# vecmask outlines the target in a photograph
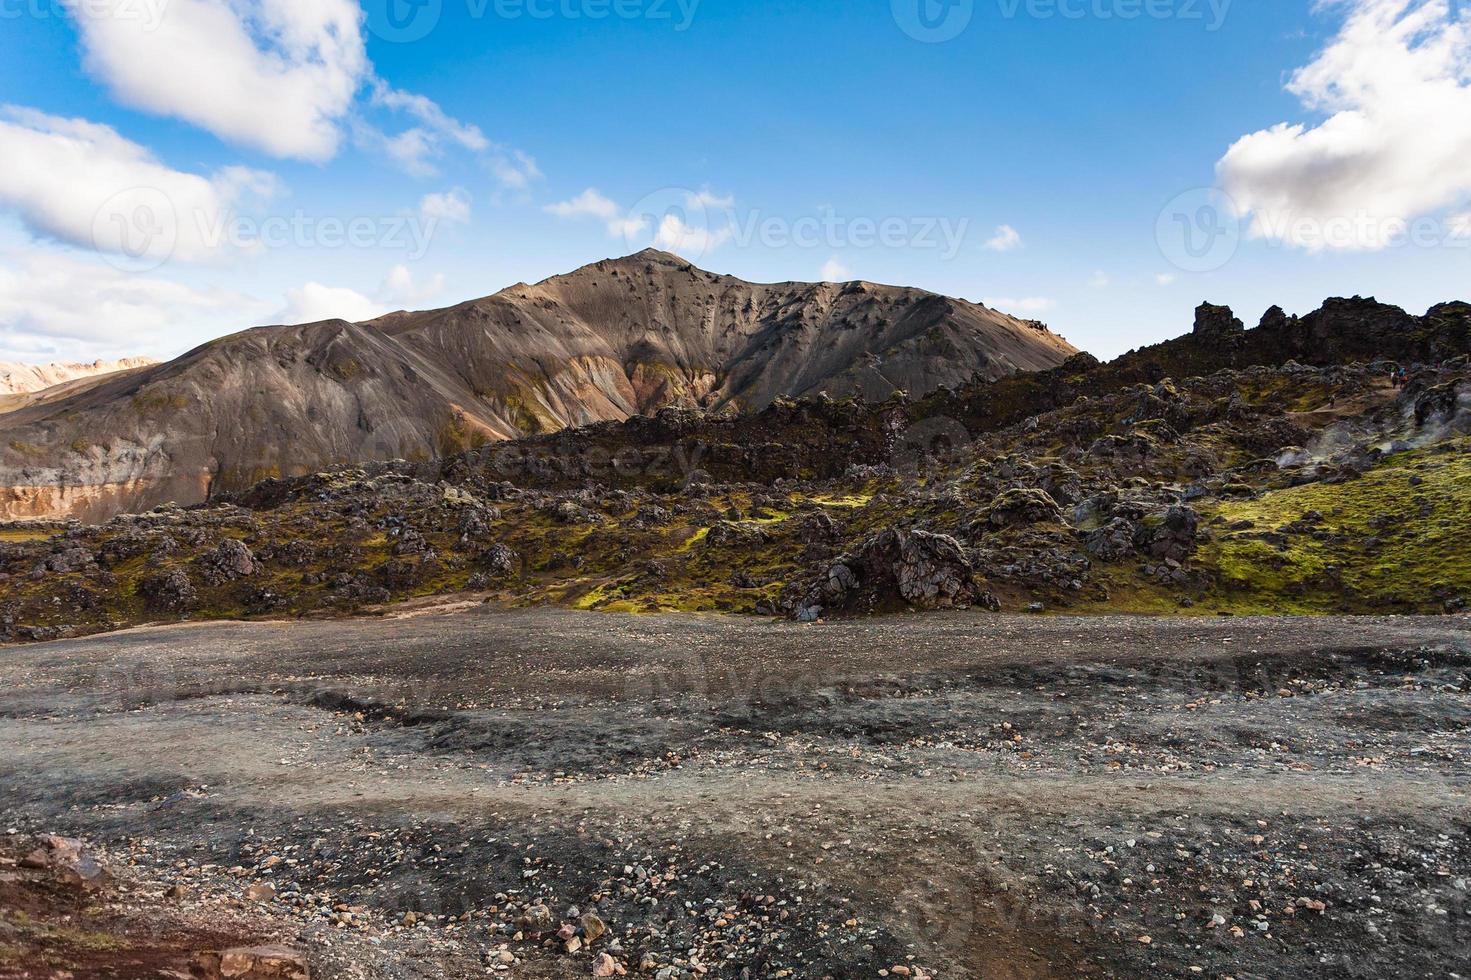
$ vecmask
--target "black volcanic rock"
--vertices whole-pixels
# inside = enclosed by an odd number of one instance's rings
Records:
[[[1233,337],[1244,332],[1244,325],[1229,307],[1204,303],[1196,309],[1193,337],[1208,342]]]

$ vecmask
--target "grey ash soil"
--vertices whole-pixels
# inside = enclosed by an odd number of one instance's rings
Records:
[[[592,976],[596,954],[608,951],[635,976],[714,976],[1019,978],[1130,977],[1471,977],[1471,621],[1463,618],[1161,620],[927,615],[809,627],[714,616],[627,617],[477,608],[386,620],[202,625],[153,629],[0,651],[0,820],[19,831],[76,833],[138,861],[133,873],[229,901],[254,882],[273,882],[278,897],[258,908],[310,952],[319,977]],[[610,933],[576,954],[516,923],[541,899],[559,925],[595,909]]]

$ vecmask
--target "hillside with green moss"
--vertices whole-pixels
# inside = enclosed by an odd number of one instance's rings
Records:
[[[202,507],[164,507],[97,525],[16,523],[0,526],[0,639],[32,641],[150,622],[353,614],[446,599],[626,612],[712,611],[804,619],[974,607],[1006,611],[1175,614],[1455,612],[1471,593],[1471,359],[1463,354],[1415,364],[1396,379],[1388,362],[1250,364],[1190,376],[1158,377],[1159,352],[1100,366],[1079,357],[1052,372],[978,384],[920,399],[777,401],[762,412],[732,416],[682,408],[418,462],[381,463],[262,483]],[[1196,333],[1170,347],[1193,363],[1223,342],[1235,352],[1263,342],[1221,325],[1219,309],[1204,307]],[[1463,342],[1466,318],[1443,318],[1413,336],[1425,351]],[[1388,315],[1365,305],[1356,319],[1377,324]]]

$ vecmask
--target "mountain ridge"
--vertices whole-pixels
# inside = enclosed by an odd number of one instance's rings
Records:
[[[880,400],[901,389],[919,395],[974,379],[992,380],[1058,365],[1077,350],[1038,323],[918,289],[855,282],[760,284],[707,272],[670,253],[647,250],[441,309],[395,313],[369,321],[257,327],[211,341],[167,363],[90,386],[73,397],[18,409],[7,416],[8,439],[0,442],[0,518],[72,516],[94,520],[171,501],[188,504],[268,478],[309,473],[331,465],[399,458],[424,461],[494,442],[596,422],[626,419],[672,405],[722,411],[761,409],[780,397],[825,394]]]

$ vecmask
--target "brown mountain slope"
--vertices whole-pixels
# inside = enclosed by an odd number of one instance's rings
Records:
[[[169,501],[197,503],[216,490],[246,487],[264,477],[307,473],[335,463],[394,458],[425,459],[494,441],[602,420],[619,420],[672,405],[759,410],[781,395],[850,394],[877,401],[900,389],[920,395],[978,377],[989,380],[1057,366],[1076,350],[1039,324],[920,290],[867,284],[755,284],[698,270],[677,256],[651,250],[442,310],[394,314],[362,325],[333,321],[301,326],[258,328],[213,342],[167,364],[104,380],[68,398],[19,408],[0,421],[0,518],[73,516],[96,519]]]

